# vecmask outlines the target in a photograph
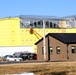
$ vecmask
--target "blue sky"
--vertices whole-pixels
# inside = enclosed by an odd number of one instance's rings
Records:
[[[36,15],[51,16],[55,16],[62,17],[72,15],[76,15],[76,0],[0,0],[0,18],[5,17],[7,17],[12,16],[12,17],[20,15]]]

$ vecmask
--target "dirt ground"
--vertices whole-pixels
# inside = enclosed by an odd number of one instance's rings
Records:
[[[34,63],[29,63],[15,64],[10,64],[0,65],[0,75],[5,74],[16,74],[26,72],[32,72],[36,74],[45,75],[76,75],[76,61],[71,61],[67,62],[42,62],[36,63],[38,62]]]

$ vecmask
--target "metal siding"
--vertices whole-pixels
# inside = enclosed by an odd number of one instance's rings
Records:
[[[34,53],[34,51],[33,46],[26,46],[22,47],[18,46],[20,47],[0,47],[0,56],[2,56],[12,54],[16,52],[24,52],[25,51]]]

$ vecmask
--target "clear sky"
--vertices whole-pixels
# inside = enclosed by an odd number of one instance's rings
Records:
[[[0,0],[0,18],[5,17],[7,17],[12,16],[12,17],[20,15],[37,15],[50,16],[54,16],[63,17],[71,15],[76,15],[76,0]]]

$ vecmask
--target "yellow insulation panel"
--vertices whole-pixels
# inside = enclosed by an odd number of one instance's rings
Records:
[[[17,39],[17,31],[19,31],[19,24],[20,24],[20,21],[19,21],[20,19],[19,18],[6,18],[6,19],[5,18],[4,19],[0,19],[0,46],[11,46],[12,44],[11,44],[11,41],[13,41],[13,39],[15,40]],[[14,38],[12,39],[12,38]],[[16,36],[15,36],[16,35]]]

